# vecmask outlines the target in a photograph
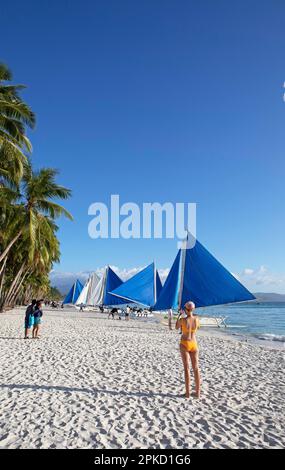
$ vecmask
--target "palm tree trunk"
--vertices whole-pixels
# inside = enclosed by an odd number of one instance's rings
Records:
[[[2,265],[0,269],[0,279],[5,269],[6,264],[7,260],[7,256],[6,256],[3,261]]]
[[[24,294],[23,295],[23,303],[25,304],[29,303],[29,301],[32,297],[32,289],[30,285],[28,285],[28,287],[26,289]]]
[[[5,296],[4,301],[3,308],[8,305],[8,302],[10,297],[13,292],[14,288],[17,284],[20,277],[21,276],[25,266],[26,260],[21,266],[16,276],[9,289],[7,294]]]
[[[15,300],[16,300],[23,283],[29,273],[29,270],[26,270],[22,276],[22,278],[19,282],[17,287],[14,292],[15,293],[12,293],[10,297],[7,301],[7,303],[9,303],[13,308],[15,305]]]
[[[0,254],[0,262],[4,261],[3,260],[6,256],[12,247],[22,234],[22,230],[18,232],[18,233],[12,240],[8,245],[4,251]]]
[[[1,268],[0,281],[0,312],[2,312],[3,308],[4,298],[3,300],[2,292],[4,283],[5,273],[5,269],[7,261],[7,256],[4,260],[3,265]]]

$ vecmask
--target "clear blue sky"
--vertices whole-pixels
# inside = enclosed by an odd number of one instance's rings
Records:
[[[109,263],[124,268],[143,265],[155,258],[159,267],[169,267],[176,253],[176,240],[91,240],[88,236],[88,205],[94,201],[108,201],[111,193],[119,193],[123,202],[171,201],[198,202],[197,237],[232,271],[239,274],[245,268],[256,270],[263,264],[279,284],[269,281],[260,290],[285,291],[284,145],[285,105],[283,98],[285,35],[285,5],[283,0],[197,1],[142,0],[22,1],[16,0],[1,5],[1,59],[13,69],[15,82],[28,84],[24,96],[37,114],[37,128],[31,135],[34,148],[33,160],[36,166],[56,166],[61,172],[60,181],[73,190],[73,198],[66,204],[75,217],[75,222],[60,221],[62,261],[56,269],[67,271],[89,270]]]

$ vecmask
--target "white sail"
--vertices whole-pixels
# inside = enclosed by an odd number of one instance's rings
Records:
[[[94,305],[93,301],[94,293],[98,284],[100,280],[100,279],[96,273],[94,272],[89,278],[85,284],[83,289],[77,300],[76,304],[77,306],[82,305]]]
[[[85,305],[86,305],[86,301],[89,287],[90,281],[90,277],[86,282],[76,302],[76,304],[77,306],[82,304]]]
[[[89,282],[86,300],[85,304],[87,305],[94,306],[94,295],[96,291],[97,286],[100,281],[100,279],[98,275],[94,272],[91,276],[89,280]]]
[[[106,275],[107,271],[106,268],[102,277],[97,284],[94,290],[93,291],[92,296],[90,300],[90,305],[95,306],[102,305],[103,303],[105,289],[106,281]]]

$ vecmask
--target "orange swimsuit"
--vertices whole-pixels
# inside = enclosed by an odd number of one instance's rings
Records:
[[[196,332],[199,327],[199,321],[197,317],[195,319],[195,328],[193,329],[188,329],[187,324],[187,319],[182,319],[182,325],[181,323],[182,332],[182,336],[186,336],[189,337],[189,336],[193,339],[181,339],[180,344],[189,352],[197,352],[198,350],[198,346],[195,335],[194,338],[192,335],[196,333]]]

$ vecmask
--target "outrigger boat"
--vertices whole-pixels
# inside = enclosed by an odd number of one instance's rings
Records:
[[[222,327],[226,328],[227,327],[226,320],[227,317],[223,316],[206,316],[202,315],[204,316],[199,316],[200,326],[203,327],[216,327],[220,328]]]

